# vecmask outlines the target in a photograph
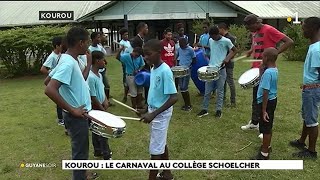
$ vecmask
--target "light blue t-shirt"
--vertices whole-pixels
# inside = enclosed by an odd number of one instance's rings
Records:
[[[62,54],[58,64],[54,70],[50,72],[49,76],[53,79],[54,79],[62,83],[59,89],[59,93],[67,103],[71,106],[75,108],[77,108],[85,104],[85,108],[87,111],[91,110],[91,100],[89,91],[89,87],[82,74],[77,60],[76,60],[71,56],[67,54]]]
[[[185,66],[190,67],[191,63],[192,63],[192,59],[196,57],[194,50],[193,51],[192,47],[188,46],[184,49],[180,48],[179,47],[177,55],[179,59],[179,65],[181,66]]]
[[[52,70],[53,69],[55,68],[58,63],[58,61],[57,61],[60,54],[56,54],[53,50],[52,52],[48,57],[44,63],[43,66],[44,66]]]
[[[144,61],[142,57],[142,56],[137,57],[139,58],[133,58],[130,53],[126,53],[122,55],[120,55],[120,60],[124,65],[125,63],[126,74],[133,74],[134,72],[135,71],[139,69],[145,65]]]
[[[205,33],[207,34],[202,34],[200,37],[199,44],[202,46],[209,46],[209,40],[210,38],[209,33]],[[203,52],[206,52],[206,55],[210,55],[210,49],[201,48],[205,51]]]
[[[308,50],[304,65],[303,80],[303,84],[315,84],[320,83],[320,80],[318,80],[319,74],[317,68],[320,68],[320,41],[317,42],[310,45]]]
[[[105,94],[104,85],[102,79],[102,77],[100,73],[98,73],[99,77],[91,70],[90,69],[89,75],[87,81],[88,84],[90,89],[90,96],[95,97],[96,97],[98,101],[102,104],[105,100],[106,96]]]
[[[229,38],[221,37],[221,39],[217,41],[216,41],[211,38],[209,39],[210,49],[210,57],[209,66],[220,67],[223,61],[226,57],[230,49],[234,46]]]
[[[179,42],[175,43],[175,52],[177,55],[178,51],[179,47],[180,48]],[[180,60],[178,58],[177,56],[177,60]]]
[[[90,52],[96,51],[100,51],[103,52],[104,55],[108,54],[107,53],[105,49],[99,44],[98,43],[96,47],[95,47],[91,45],[90,45],[88,49],[89,49]]]
[[[260,80],[260,81],[257,94],[257,104],[262,103],[263,99],[263,91],[264,89],[269,91],[268,98],[268,100],[272,100],[276,98],[277,96],[277,91],[278,73],[278,69],[276,68],[268,68],[263,74]]]
[[[173,74],[170,68],[166,63],[162,63],[159,67],[155,69],[153,68],[151,69],[150,80],[150,84],[147,101],[149,106],[153,107],[154,108],[160,108],[169,98],[171,94],[176,94],[177,92],[174,81]]]
[[[121,55],[125,53],[130,53],[134,50],[133,49],[129,40],[126,41],[122,39],[119,43],[124,46],[126,47],[122,52],[121,50]]]
[[[87,65],[87,59],[86,55],[80,55],[78,56],[79,66],[81,70],[82,73]]]

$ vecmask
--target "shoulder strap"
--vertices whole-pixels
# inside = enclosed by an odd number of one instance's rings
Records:
[[[61,57],[61,53],[58,57],[57,61],[57,65],[58,64]]]

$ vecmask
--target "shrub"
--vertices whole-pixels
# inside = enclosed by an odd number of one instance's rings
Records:
[[[35,74],[39,73],[39,70],[45,60],[52,50],[52,45],[51,41],[54,36],[64,36],[69,28],[69,26],[62,27],[44,26],[38,26],[31,28],[18,28],[0,31],[0,59],[7,70],[8,76],[16,76],[28,74]]]
[[[308,39],[304,38],[301,25],[293,24],[294,25],[289,25],[284,28],[284,33],[294,41],[294,45],[292,46],[287,50],[283,53],[283,58],[284,56],[285,60],[294,61],[304,61],[305,59],[308,48],[309,43]]]
[[[244,25],[238,25],[232,24],[234,25],[230,25],[229,30],[230,33],[236,38],[236,42],[235,46],[236,46],[239,52],[239,54],[243,53],[243,52],[248,50],[249,48],[250,50],[250,41],[249,34],[250,34],[246,29]]]

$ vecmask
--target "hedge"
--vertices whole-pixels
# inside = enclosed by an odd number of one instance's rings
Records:
[[[7,72],[7,76],[11,77],[16,76],[28,74],[35,74],[39,73],[40,68],[47,57],[52,51],[52,45],[51,41],[54,36],[64,36],[70,27],[68,26],[63,27],[47,26],[38,26],[31,28],[18,28],[0,31],[0,61],[5,67]]]

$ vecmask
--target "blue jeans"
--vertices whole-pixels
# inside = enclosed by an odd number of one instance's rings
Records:
[[[224,90],[224,86],[226,79],[226,69],[224,68],[219,71],[220,76],[218,80],[209,82],[206,82],[205,87],[205,93],[203,101],[203,105],[202,109],[204,110],[208,110],[210,98],[211,98],[211,93],[217,89],[217,94],[216,107],[216,111],[219,110],[221,111],[223,106]]]
[[[88,160],[89,152],[89,129],[88,120],[85,118],[77,118],[68,113],[64,112],[63,111],[63,116],[65,124],[65,128],[66,127],[71,138],[72,156],[72,160]],[[73,170],[73,180],[86,180],[86,170]]]
[[[189,75],[179,78],[179,84],[181,93],[182,92],[187,92],[188,90],[189,83],[190,79],[190,73]]]
[[[304,89],[302,92],[302,117],[306,125],[306,127],[314,127],[318,126],[318,114],[319,110],[318,106],[320,105],[320,88],[311,88],[309,89]]]

